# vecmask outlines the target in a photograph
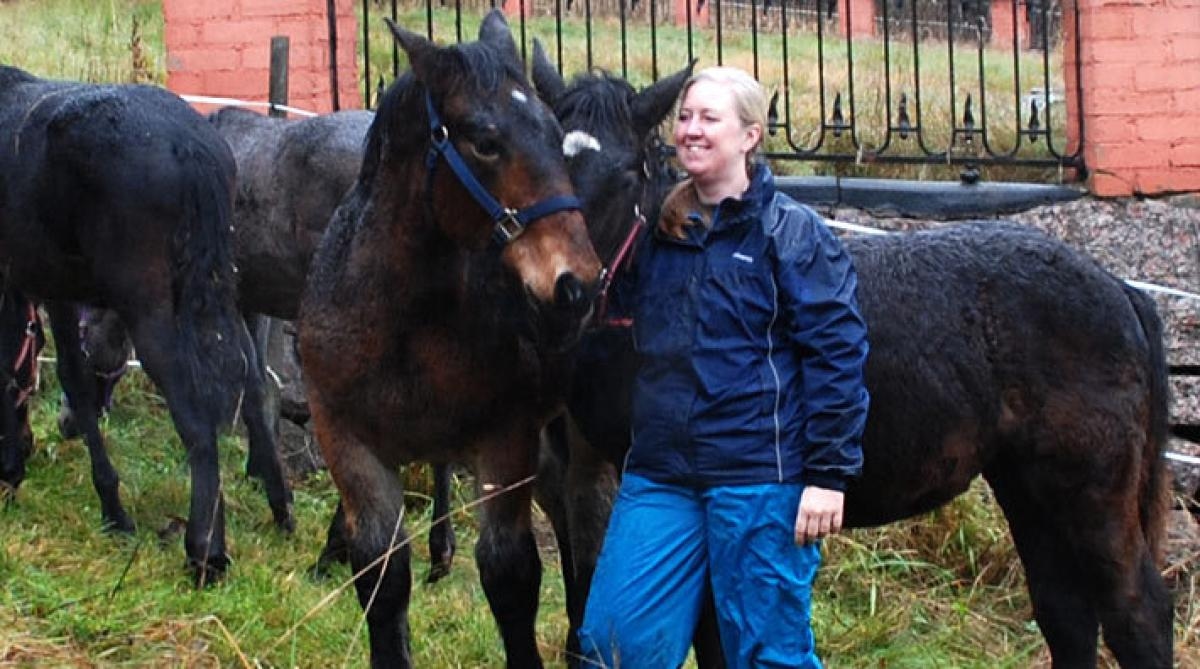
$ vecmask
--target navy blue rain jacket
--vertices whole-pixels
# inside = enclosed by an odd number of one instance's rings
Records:
[[[862,372],[868,349],[865,324],[856,305],[857,278],[850,257],[817,213],[776,191],[769,167],[759,164],[742,199],[727,198],[715,208],[711,227],[688,225],[684,241],[655,230],[642,239],[635,261],[633,294],[634,334],[640,362],[633,395],[633,435],[625,470],[660,482],[704,486],[788,482],[841,490],[862,470],[861,438],[869,405]]]

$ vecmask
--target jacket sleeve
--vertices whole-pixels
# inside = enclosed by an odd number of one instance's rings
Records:
[[[870,403],[863,372],[868,350],[866,326],[857,304],[857,276],[851,259],[837,238],[814,211],[794,205],[776,208],[775,234],[779,299],[787,338],[800,354],[804,427],[802,431],[804,459],[803,483],[844,491],[848,482],[861,473],[862,457],[861,442]]]

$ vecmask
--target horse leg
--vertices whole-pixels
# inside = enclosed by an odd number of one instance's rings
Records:
[[[584,611],[597,561],[602,547],[618,483],[618,473],[605,454],[605,450],[597,447],[586,440],[569,417],[564,423],[563,435],[567,450],[567,474],[564,488],[570,524],[571,555],[574,568],[574,601],[577,608],[571,617],[571,639],[577,642],[578,627],[582,624]]]
[[[262,380],[263,409],[267,424],[273,444],[278,438],[278,389],[267,373],[267,363],[269,339],[273,323],[271,318],[261,314],[243,313],[243,317],[251,338],[252,348],[255,355],[253,367]],[[252,447],[249,452],[246,464],[246,475],[265,482],[269,474],[269,457],[265,457]],[[249,416],[243,413],[243,419],[249,435],[252,428]],[[250,440],[251,447],[255,441]]]
[[[1046,516],[1047,512],[1037,500],[1037,491],[1029,490],[1018,470],[996,467],[985,475],[1008,522],[1015,546],[1023,564],[1035,619],[1047,643],[1055,669],[1096,667],[1100,623],[1089,597],[1085,580],[1077,567],[1066,538],[1056,531],[1055,523]]]
[[[450,517],[451,473],[449,464],[438,464],[433,466],[434,488],[433,508],[432,513],[434,520],[429,532],[428,541],[431,563],[427,583],[434,583],[449,574],[456,548],[456,541]]]
[[[566,481],[567,466],[566,423],[567,417],[563,415],[555,418],[542,431],[539,450],[537,481],[534,490],[534,499],[548,518],[554,531],[559,554],[569,625],[565,646],[567,663],[571,667],[579,667],[582,655],[577,632],[582,620],[584,601],[580,599],[580,588],[574,563],[567,498]]]
[[[2,390],[3,398],[0,412],[3,416],[3,435],[0,442],[0,500],[6,503],[15,499],[15,492],[25,477],[26,471],[25,463],[30,454],[25,451],[22,439],[20,421],[17,408],[19,390],[11,382]]]
[[[84,361],[79,338],[79,310],[73,303],[53,301],[45,304],[55,342],[57,359],[56,372],[69,404],[73,409],[75,427],[83,436],[89,454],[92,481],[100,500],[103,527],[108,530],[124,533],[133,533],[136,527],[124,509],[119,497],[119,477],[109,458],[98,424],[98,397],[93,373]]]
[[[411,667],[409,626],[407,617],[411,586],[410,550],[402,522],[404,509],[403,488],[395,468],[380,461],[371,450],[333,422],[327,420],[320,404],[310,403],[323,455],[342,497],[330,529],[331,544],[336,530],[344,542],[351,566],[357,576],[355,586],[360,604],[365,612],[369,632],[372,668]],[[322,557],[331,552],[328,543]]]
[[[248,362],[246,369],[242,410],[248,436],[247,474],[257,478],[263,482],[276,525],[289,533],[295,530],[295,522],[292,513],[292,494],[283,474],[282,466],[276,445],[276,434],[274,422],[278,415],[277,411],[268,413],[264,357],[255,350],[254,342],[244,324],[238,330],[242,352]]]
[[[229,563],[225,539],[225,510],[218,461],[216,420],[203,408],[211,404],[199,395],[206,391],[213,392],[202,379],[192,379],[190,367],[182,355],[171,318],[131,313],[122,315],[131,324],[130,333],[144,370],[162,392],[173,422],[187,453],[191,477],[189,514],[185,537],[185,550],[188,568],[192,571],[196,584],[201,587],[217,580],[225,573]]]
[[[726,665],[724,654],[721,645],[715,600],[710,587],[705,597],[693,636],[693,647],[698,669],[725,669]]]
[[[541,564],[532,530],[531,506],[532,486],[528,481],[536,472],[537,429],[529,427],[499,437],[505,441],[485,445],[478,452],[492,454],[478,459],[475,469],[483,494],[488,497],[482,506],[483,518],[475,555],[482,585],[505,646],[508,668],[539,669],[543,666],[536,646],[535,625],[541,576]]]
[[[339,498],[337,506],[328,528],[326,542],[318,558],[311,571],[315,578],[324,578],[328,576],[332,565],[349,563],[349,548],[346,537],[345,516],[343,501]]]
[[[1049,467],[995,467],[986,474],[1010,525],[1015,544],[1024,565],[1035,617],[1047,642],[1055,669],[1096,666],[1099,631],[1103,627],[1105,640],[1123,667],[1171,667],[1172,612],[1168,592],[1153,562],[1135,514],[1125,514],[1130,507],[1110,495],[1092,490],[1068,492],[1054,489],[1054,479],[1062,474]]]

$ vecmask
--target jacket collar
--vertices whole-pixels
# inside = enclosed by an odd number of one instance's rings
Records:
[[[773,176],[769,167],[765,162],[755,161],[752,165],[749,186],[740,198],[728,197],[721,201],[715,211],[713,230],[725,230],[759,218],[761,213],[773,198],[775,190]]]

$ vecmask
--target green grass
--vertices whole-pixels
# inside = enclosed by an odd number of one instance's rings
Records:
[[[183,451],[150,384],[137,372],[120,389],[114,411],[104,426],[113,460],[121,474],[123,499],[140,528],[134,538],[102,535],[86,450],[78,440],[62,442],[54,425],[58,392],[54,383],[47,382],[33,403],[37,449],[16,503],[1,512],[5,529],[0,554],[0,580],[8,585],[0,596],[0,662],[67,663],[83,657],[112,666],[174,663],[227,666],[244,662],[281,666],[362,666],[366,633],[359,629],[360,612],[344,567],[329,581],[314,581],[307,573],[320,548],[337,495],[326,475],[295,484],[297,532],[289,538],[273,528],[261,489],[239,474],[246,457],[244,441],[230,436],[221,440],[222,475],[227,504],[229,549],[235,561],[226,581],[199,592],[188,585],[179,536],[162,541],[158,532],[187,510],[188,472]],[[464,548],[451,576],[435,586],[416,585],[413,598],[414,654],[422,666],[484,666],[495,664],[502,653],[470,556],[475,530],[469,516],[456,523]],[[550,650],[559,645],[566,626],[562,593],[550,577],[557,565],[548,554],[542,640]],[[415,496],[407,525],[416,531],[414,545],[416,577],[421,579],[428,564],[422,528],[429,526],[428,506]]]
[[[42,77],[68,79],[91,82],[164,83],[166,74],[161,3],[144,0],[15,0],[0,3],[0,64],[16,66]]]
[[[158,532],[187,510],[188,473],[184,455],[154,388],[136,371],[120,386],[115,407],[104,426],[113,460],[121,474],[123,499],[140,528],[134,538],[103,535],[86,452],[80,441],[62,441],[55,426],[59,390],[49,377],[33,402],[37,449],[16,503],[1,512],[0,580],[8,585],[0,596],[0,663],[123,666],[174,664],[206,666],[364,666],[366,649],[361,616],[344,567],[329,581],[315,581],[306,573],[319,551],[337,496],[326,475],[295,482],[297,532],[290,538],[273,529],[261,490],[240,474],[246,456],[244,440],[229,435],[220,441],[230,549],[235,561],[226,581],[199,592],[189,586],[179,536],[163,541]],[[823,652],[841,666],[1027,667],[1043,646],[1030,617],[1010,544],[985,490],[979,488],[933,517],[880,530],[856,532],[831,540],[815,598],[816,629]],[[420,582],[428,563],[424,540],[430,512],[422,494],[415,494],[410,509],[416,577],[411,618],[417,666],[500,666],[503,653],[470,557],[477,529],[469,511],[456,517],[461,552],[450,577],[432,586]],[[553,666],[561,666],[561,647],[566,625],[557,558],[550,545],[543,545],[544,576],[538,641]],[[468,505],[470,485],[459,485],[457,507]]]

